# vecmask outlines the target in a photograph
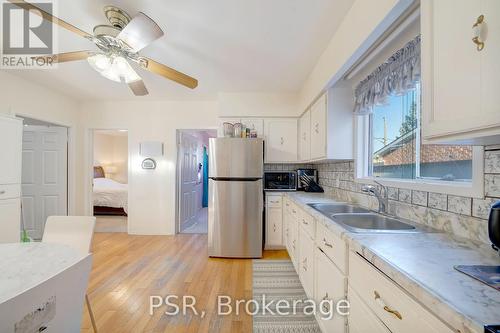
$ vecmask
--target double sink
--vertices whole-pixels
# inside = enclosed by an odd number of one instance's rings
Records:
[[[394,233],[421,232],[416,227],[408,223],[406,223],[398,219],[381,214],[375,213],[366,209],[343,203],[312,203],[308,205],[334,221],[340,224],[348,230],[357,233],[365,232],[376,233]]]

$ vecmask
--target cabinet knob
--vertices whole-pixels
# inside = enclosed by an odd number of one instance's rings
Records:
[[[4,190],[0,190],[0,195],[2,195],[6,193],[6,191]]]
[[[280,144],[283,145],[284,143],[284,139],[282,136],[280,139]]]
[[[326,239],[327,238],[323,238],[323,242],[325,246],[332,248],[333,248],[333,245],[328,243]]]
[[[473,36],[472,40],[473,42],[476,46],[477,51],[481,51],[483,50],[485,45],[483,40],[482,37],[482,29],[484,22],[484,15],[480,15],[476,20],[472,27],[473,31]]]
[[[304,225],[308,225],[309,223],[305,221],[307,220],[303,219],[302,218],[302,222]]]

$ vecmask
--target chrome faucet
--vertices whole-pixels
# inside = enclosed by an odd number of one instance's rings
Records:
[[[379,206],[378,211],[380,213],[387,213],[388,198],[388,194],[387,187],[376,181],[374,181],[376,184],[380,186],[383,191],[383,196],[381,192],[376,186],[372,185],[363,185],[361,189],[361,191],[367,193],[371,193],[377,198]]]

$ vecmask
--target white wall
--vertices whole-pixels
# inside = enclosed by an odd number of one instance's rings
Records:
[[[86,166],[84,189],[86,207],[90,207],[91,179],[91,166],[93,161],[89,159],[90,129],[128,129],[129,145],[129,202],[128,223],[129,233],[136,234],[173,234],[175,230],[176,162],[177,158],[176,129],[197,129],[216,128],[216,121],[218,106],[216,101],[139,101],[92,102],[82,104],[80,116],[81,130],[80,134],[84,147],[86,161],[82,164]],[[139,143],[143,141],[159,141],[164,143],[164,157],[156,157],[157,163],[157,170],[142,170],[141,165],[142,158],[139,154]]]
[[[93,141],[93,156],[94,154],[93,163],[97,166],[103,166],[106,172],[106,166],[113,166],[116,168],[116,172],[112,174],[106,174],[106,177],[121,183],[128,183],[128,139],[127,135],[102,133],[95,131]]]
[[[82,210],[81,199],[77,190],[80,186],[81,179],[78,172],[77,153],[78,145],[76,139],[76,135],[78,123],[78,102],[53,90],[11,74],[5,71],[0,71],[0,112],[14,114],[48,122],[68,127],[69,141],[68,145],[69,151],[68,161],[69,167],[68,171],[69,197],[69,214],[81,214]]]
[[[228,116],[235,117],[255,116],[260,117],[264,116],[277,117],[284,116],[282,117],[297,116],[297,95],[292,93],[286,94],[258,93],[218,93],[219,111],[218,116]]]
[[[302,87],[298,97],[298,101],[297,105],[299,113],[303,111],[320,95],[323,90],[342,77],[345,73],[367,50],[383,33],[397,17],[398,17],[409,7],[413,0],[356,0],[336,32],[332,38]]]

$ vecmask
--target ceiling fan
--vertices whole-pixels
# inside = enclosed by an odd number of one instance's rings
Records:
[[[7,0],[23,9],[39,15],[44,19],[58,25],[91,41],[98,47],[99,51],[77,51],[38,57],[58,63],[81,60],[87,60],[91,67],[103,76],[111,80],[128,84],[134,95],[139,96],[147,95],[148,91],[142,79],[128,61],[133,61],[141,67],[192,89],[196,88],[198,84],[197,80],[187,75],[151,59],[140,55],[138,52],[165,34],[160,27],[148,16],[141,12],[132,17],[123,10],[114,6],[104,6],[104,12],[111,25],[98,25],[94,27],[92,35],[56,17],[32,4],[22,0]]]

